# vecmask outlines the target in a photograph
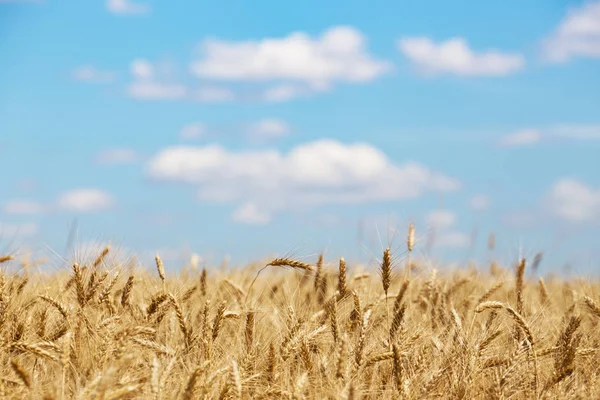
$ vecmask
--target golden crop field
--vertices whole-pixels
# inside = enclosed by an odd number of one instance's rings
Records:
[[[409,233],[408,250],[384,250],[376,269],[360,269],[341,260],[322,256],[309,262],[284,257],[242,268],[172,269],[156,256],[156,271],[116,264],[108,247],[88,260],[74,260],[71,269],[48,275],[15,268],[19,261],[8,255],[0,258],[4,272],[0,277],[1,396],[12,399],[280,399],[469,399],[600,398],[599,372],[600,328],[599,284],[588,280],[530,279],[525,258],[513,266],[486,266],[445,271],[409,258],[413,243]]]

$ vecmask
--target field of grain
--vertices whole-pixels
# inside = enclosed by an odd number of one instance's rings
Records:
[[[521,259],[513,266],[490,265],[449,271],[410,259],[411,233],[403,249],[383,251],[375,269],[360,269],[339,258],[319,257],[313,260],[281,258],[241,268],[178,269],[164,264],[158,255],[152,270],[114,262],[109,247],[87,260],[72,260],[70,269],[49,274],[32,273],[11,256],[0,257],[3,269],[0,279],[1,397],[19,399],[249,399],[253,398],[316,399],[466,399],[599,398],[600,308],[597,304],[600,284],[587,280],[539,279],[530,274],[527,260]]]

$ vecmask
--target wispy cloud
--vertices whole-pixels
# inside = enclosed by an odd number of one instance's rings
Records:
[[[408,37],[398,40],[398,48],[410,61],[419,72],[426,75],[434,75],[483,76],[503,76],[511,74],[525,67],[525,59],[521,54],[489,50],[477,52],[470,48],[465,38],[453,38],[437,43],[426,37]]]
[[[538,143],[542,140],[542,134],[539,130],[533,129],[524,129],[509,134],[501,138],[498,143],[500,147],[519,147],[531,145]]]
[[[246,203],[235,209],[232,215],[232,220],[239,223],[251,225],[264,225],[270,222],[271,216],[269,212],[260,209],[256,204],[252,203]]]
[[[116,76],[113,72],[101,70],[91,65],[84,65],[74,69],[71,73],[72,79],[82,82],[97,83],[109,83],[114,81]]]
[[[78,212],[94,212],[107,210],[111,208],[115,205],[115,199],[109,194],[102,190],[94,188],[81,188],[66,192],[59,196],[57,202],[57,206],[61,209]]]
[[[113,148],[109,149],[106,149],[99,152],[94,159],[94,162],[98,164],[125,164],[132,163],[138,160],[139,156],[134,150],[127,148]]]
[[[253,141],[267,141],[279,138],[288,134],[292,131],[290,127],[284,120],[273,118],[267,118],[256,122],[250,125],[247,137]]]
[[[476,211],[483,211],[489,208],[490,204],[491,204],[491,200],[489,196],[485,194],[477,194],[471,198],[469,204],[472,209]]]
[[[9,214],[18,214],[31,215],[40,214],[44,212],[47,208],[44,204],[31,200],[27,199],[15,199],[9,201],[4,205],[3,209],[4,213]]]
[[[150,8],[148,5],[134,2],[127,0],[107,0],[106,5],[108,11],[115,14],[124,15],[134,15],[145,14],[150,12]]]
[[[497,144],[501,147],[519,147],[535,145],[544,141],[579,141],[600,140],[600,125],[587,125],[563,124],[544,128],[537,129],[535,128],[527,128],[510,133],[500,138]]]
[[[208,131],[206,125],[202,123],[198,122],[194,122],[185,125],[180,131],[179,136],[181,139],[186,140],[198,139],[202,138],[206,136]]]
[[[0,222],[0,238],[27,238],[32,237],[38,234],[39,230],[39,226],[35,223],[31,222],[21,223],[14,223]]]
[[[549,61],[556,62],[564,62],[577,57],[600,58],[600,1],[586,1],[581,6],[570,9],[552,34],[544,41],[543,46],[544,55]]]

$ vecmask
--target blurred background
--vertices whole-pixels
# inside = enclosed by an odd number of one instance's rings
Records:
[[[388,244],[402,258],[409,223],[416,224],[416,254],[433,262],[489,262],[488,235],[495,232],[495,256],[507,263],[543,252],[542,271],[593,273],[600,260],[600,1],[369,1],[282,1],[0,0],[0,251],[58,260],[74,252],[92,252],[108,243],[124,252],[151,258],[158,251],[166,262],[182,262],[194,254],[196,262],[217,263],[224,259],[238,264],[270,255],[289,254],[312,261],[321,250],[331,257],[370,263]]]

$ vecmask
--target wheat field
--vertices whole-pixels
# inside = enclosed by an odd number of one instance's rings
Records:
[[[72,260],[71,268],[49,274],[33,273],[14,267],[19,261],[8,255],[0,258],[3,273],[0,277],[1,397],[12,399],[255,399],[468,399],[599,398],[600,307],[597,302],[600,286],[591,280],[533,279],[523,258],[513,266],[490,265],[445,271],[410,258],[415,236],[411,228],[404,251],[386,249],[371,270],[347,264],[345,260],[320,256],[310,261],[281,257],[241,268],[172,269],[156,256],[156,270],[115,263],[108,247],[88,260]]]

